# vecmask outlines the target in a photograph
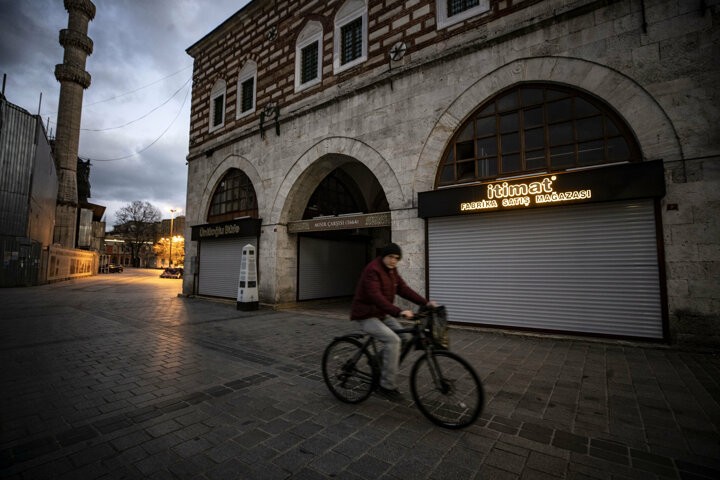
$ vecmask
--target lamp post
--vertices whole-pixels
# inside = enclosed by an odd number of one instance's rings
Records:
[[[178,210],[176,209],[170,209],[171,214],[171,222],[170,235],[169,262],[169,267],[172,267],[172,253],[173,237],[173,233],[174,213]]]

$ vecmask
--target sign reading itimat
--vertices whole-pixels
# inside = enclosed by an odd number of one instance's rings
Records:
[[[665,195],[664,166],[661,160],[642,162],[634,162],[590,168],[576,171],[557,172],[524,178],[506,179],[465,186],[461,185],[418,193],[418,217],[425,218],[491,212],[516,209],[539,208],[580,203],[601,202],[642,198],[660,198]]]
[[[587,189],[557,192],[553,184],[558,178],[554,175],[541,180],[525,183],[516,183],[510,184],[506,182],[485,185],[485,198],[469,202],[461,202],[460,211],[491,210],[500,208],[527,207],[542,204],[548,204],[591,199],[593,190]]]

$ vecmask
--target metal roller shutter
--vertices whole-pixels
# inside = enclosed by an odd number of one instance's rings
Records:
[[[429,269],[429,287],[432,298],[448,306],[452,320],[480,324],[658,339],[663,337],[661,301],[655,217],[652,199],[628,202],[603,203],[430,219],[428,229]]]
[[[300,237],[299,250],[299,273],[298,300],[307,300],[352,295],[361,272],[366,262],[366,248],[364,243],[320,239],[308,237]]]
[[[242,252],[242,248],[249,243],[257,248],[257,237],[242,237],[240,238],[233,238],[206,240],[201,242],[198,293],[202,295],[214,296],[228,298],[237,298],[237,292]]]

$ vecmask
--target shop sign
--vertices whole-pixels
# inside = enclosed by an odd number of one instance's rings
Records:
[[[577,171],[562,172],[518,179],[511,179],[466,186],[456,186],[418,193],[418,215],[423,218],[481,213],[514,209],[534,208],[583,203],[645,198],[660,198],[665,195],[664,167],[661,160],[622,164]]]
[[[233,236],[239,234],[241,228],[236,224],[231,224],[227,225],[217,226],[199,227],[199,235],[200,239],[208,238],[213,237],[215,238],[227,236]]]
[[[352,215],[341,216],[323,217],[314,219],[289,222],[287,227],[289,233],[294,233],[350,229],[363,228],[371,228],[389,226],[391,221],[390,212]]]
[[[555,191],[554,184],[558,177],[554,175],[541,180],[525,183],[518,183],[510,184],[506,182],[487,185],[485,191],[486,198],[469,202],[460,202],[460,212],[479,210],[489,210],[501,208],[527,207],[539,204],[558,203],[590,199],[592,195],[592,189],[575,190],[562,192]]]
[[[261,220],[253,218],[245,218],[228,222],[213,224],[207,224],[192,227],[192,241],[222,238],[238,237],[255,236],[259,235],[260,230]]]

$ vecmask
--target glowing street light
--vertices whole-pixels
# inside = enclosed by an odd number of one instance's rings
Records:
[[[178,210],[176,209],[170,209],[171,214],[171,228],[170,235],[169,262],[169,266],[172,267],[172,255],[173,237],[173,233],[174,213]]]

